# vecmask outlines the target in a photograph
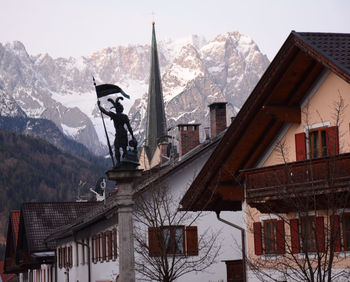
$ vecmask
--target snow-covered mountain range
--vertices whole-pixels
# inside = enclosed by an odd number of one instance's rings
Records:
[[[146,100],[150,67],[150,45],[132,45],[107,48],[86,57],[54,59],[47,54],[32,56],[28,54],[23,44],[18,42],[0,44],[0,115],[9,116],[26,116],[32,118],[45,118],[53,121],[58,128],[75,140],[80,142],[95,153],[100,154],[105,150],[104,146],[105,140],[100,114],[96,106],[96,97],[92,79],[93,75],[98,83],[118,84],[132,99],[122,101],[126,111],[130,109],[129,115],[132,125],[139,141],[143,139],[145,127]],[[270,62],[261,52],[252,39],[237,32],[230,32],[218,36],[210,41],[195,35],[183,39],[158,41],[158,48],[162,77],[164,99],[169,128],[179,123],[196,122],[207,125],[208,105],[213,102],[228,101],[228,116],[234,116],[241,106]],[[112,139],[114,130],[111,121],[105,120]],[[110,107],[106,101],[102,101],[105,107]]]

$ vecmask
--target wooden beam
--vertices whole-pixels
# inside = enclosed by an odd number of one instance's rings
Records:
[[[226,185],[218,185],[220,186],[216,187],[216,193],[217,193],[221,196],[223,200],[228,201],[234,201],[232,202],[243,201],[244,199],[244,189],[242,186],[238,186],[230,185],[232,186]]]
[[[273,115],[273,116],[282,121],[289,123],[300,123],[301,121],[301,111],[300,107],[296,106],[297,107],[287,106],[281,106],[267,105],[262,107],[262,110],[269,114]]]

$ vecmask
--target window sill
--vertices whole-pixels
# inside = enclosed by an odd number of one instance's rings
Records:
[[[261,259],[266,260],[276,260],[280,259],[283,255],[279,254],[263,254],[262,256],[261,254]]]

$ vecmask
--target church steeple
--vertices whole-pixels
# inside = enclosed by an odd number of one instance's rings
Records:
[[[155,24],[153,21],[152,26],[152,39],[151,54],[150,75],[148,95],[147,111],[146,130],[146,143],[145,141],[147,156],[150,161],[151,160],[156,149],[158,144],[163,141],[166,141],[167,129],[164,106],[160,72],[156,38],[155,31]]]

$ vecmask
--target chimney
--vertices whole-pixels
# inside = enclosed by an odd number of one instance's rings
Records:
[[[160,164],[162,164],[166,162],[169,158],[168,151],[169,143],[167,142],[162,142],[158,145],[160,149]]]
[[[217,102],[209,105],[210,111],[210,118],[211,138],[215,138],[218,134],[225,130],[227,126],[226,119],[226,106],[227,102]]]
[[[179,135],[179,154],[180,158],[182,156],[191,150],[195,147],[200,144],[199,135],[199,125],[201,124],[180,124],[178,125]]]

